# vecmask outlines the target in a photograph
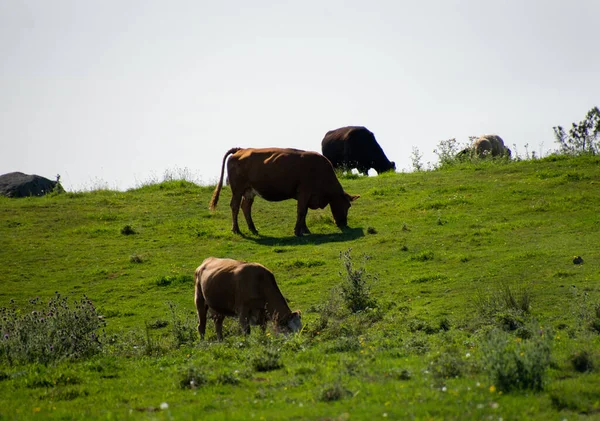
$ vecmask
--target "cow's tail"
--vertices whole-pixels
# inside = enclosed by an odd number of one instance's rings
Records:
[[[219,181],[215,189],[211,200],[209,206],[209,210],[214,211],[218,203],[219,198],[222,187],[223,182],[224,170],[225,164],[228,156],[242,149],[237,147],[231,149],[227,151],[223,158],[221,172]]]
[[[197,312],[198,320],[198,324],[197,328],[201,339],[204,339],[205,331],[206,330],[207,312],[208,311],[205,299],[203,295],[201,284],[201,280],[202,272],[204,269],[204,264],[196,269],[194,277],[195,289],[195,293],[194,300]]]

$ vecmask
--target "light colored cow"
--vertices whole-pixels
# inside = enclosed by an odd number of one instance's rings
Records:
[[[250,334],[250,325],[260,325],[264,331],[269,320],[273,321],[278,328],[284,331],[296,332],[302,328],[301,317],[299,311],[292,312],[277,285],[274,275],[265,267],[257,263],[249,263],[231,259],[224,259],[213,257],[207,257],[195,271],[195,303],[199,319],[198,330],[200,337],[204,339],[208,311],[211,311],[214,320],[218,340],[222,340],[222,327],[225,316],[231,316],[238,317],[243,330],[246,334]]]

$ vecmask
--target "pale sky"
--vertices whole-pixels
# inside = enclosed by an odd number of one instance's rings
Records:
[[[466,144],[469,135],[496,133],[523,156],[526,144],[535,151],[555,149],[552,127],[582,120],[589,109],[600,104],[600,57],[598,53],[600,0],[565,0],[295,1],[254,1],[0,0],[0,174],[15,171],[38,174],[53,179],[59,174],[66,190],[88,190],[99,186],[123,190],[163,176],[165,171],[187,171],[204,184],[216,182],[224,153],[231,147],[292,147],[320,152],[321,141],[326,131],[346,125],[363,125],[372,130],[390,160],[395,160],[398,170],[412,170],[411,154],[415,146],[423,153],[423,163],[438,161],[434,151],[439,141],[454,138]]]

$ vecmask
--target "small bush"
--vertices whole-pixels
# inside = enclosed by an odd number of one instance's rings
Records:
[[[579,372],[590,372],[594,370],[594,359],[592,354],[586,350],[585,350],[574,353],[570,358],[570,361],[574,369]]]
[[[349,337],[345,336],[342,336],[327,346],[326,350],[328,353],[335,352],[342,352],[355,351],[360,349],[360,344],[358,338],[354,336]]]
[[[347,307],[353,312],[357,312],[369,308],[373,308],[377,307],[377,302],[370,294],[370,281],[378,279],[367,273],[364,267],[354,270],[351,254],[351,248],[344,252],[340,252],[340,257],[344,270],[340,275],[344,280],[341,285],[342,291],[342,296]],[[363,257],[365,261],[369,259],[365,254]]]
[[[570,292],[572,295],[574,300],[572,312],[577,320],[577,324],[586,329],[596,333],[600,333],[600,303],[596,301],[593,301],[588,292],[580,293],[574,285],[570,287]]]
[[[434,259],[434,255],[433,251],[429,250],[425,250],[411,257],[410,260],[415,261],[424,262],[429,261]]]
[[[147,323],[147,326],[151,329],[160,329],[165,327],[168,326],[169,322],[166,320],[158,319],[154,321]]]
[[[133,263],[143,263],[143,259],[140,255],[134,254],[130,256],[130,262]]]
[[[216,381],[218,384],[225,385],[237,385],[240,383],[240,379],[237,372],[223,372],[225,373],[220,373],[217,377]]]
[[[600,153],[600,143],[598,140],[600,137],[600,109],[594,106],[586,115],[585,119],[578,123],[572,123],[572,126],[568,133],[560,126],[553,127],[556,142],[559,144],[561,153],[565,155],[574,155],[589,154],[594,155]]]
[[[352,395],[351,391],[342,386],[340,383],[335,383],[332,385],[330,385],[323,388],[320,393],[319,400],[323,402],[331,402],[340,400],[344,398]]]
[[[524,286],[511,286],[507,284],[503,284],[486,292],[479,290],[473,301],[477,310],[483,317],[487,321],[499,326],[508,331],[513,331],[522,328],[525,322],[531,306],[531,294],[528,288]]]
[[[194,277],[191,275],[186,275],[180,274],[182,275],[164,275],[158,278],[155,282],[157,286],[169,286],[173,284],[182,284],[189,283],[194,284]]]
[[[171,315],[171,326],[176,348],[179,348],[181,345],[194,343],[198,336],[198,332],[196,326],[196,320],[193,318],[182,316],[177,312],[177,307],[174,303],[170,302],[168,304]]]
[[[410,380],[412,377],[412,373],[408,370],[406,369],[394,368],[386,372],[385,371],[385,376],[397,380]]]
[[[265,372],[274,370],[282,368],[283,364],[280,357],[280,352],[273,348],[267,348],[262,351],[259,351],[258,355],[253,358],[252,364],[254,369],[259,372]]]
[[[103,346],[100,340],[102,336],[98,331],[105,325],[103,318],[99,315],[92,301],[85,296],[80,300],[74,300],[73,307],[69,306],[67,298],[57,294],[44,305],[39,298],[29,300],[30,308],[27,312],[15,307],[9,308],[0,308],[0,330],[3,336],[0,340],[0,361],[4,361],[9,364],[30,363],[35,362],[44,364],[65,359],[81,359],[89,357],[100,352]]]
[[[208,383],[208,377],[205,372],[196,367],[192,366],[186,369],[180,376],[180,381],[179,383],[181,388],[184,389],[190,388],[191,389],[195,389],[204,385]]]
[[[509,392],[515,390],[528,390],[539,391],[543,390],[546,371],[550,364],[551,344],[551,335],[538,328],[535,337],[527,340],[516,338],[499,329],[494,329],[489,332],[482,345],[483,357],[483,366],[487,372],[491,381],[500,391]]]
[[[429,345],[427,337],[421,333],[419,334],[415,334],[411,336],[406,340],[404,344],[405,350],[409,353],[418,355],[422,355],[426,354],[429,350]]]
[[[121,234],[126,235],[131,235],[136,234],[135,230],[129,225],[125,225],[121,230]]]
[[[457,348],[452,348],[443,351],[433,357],[430,363],[430,371],[436,379],[445,379],[461,377],[464,373],[466,369],[466,364]]]

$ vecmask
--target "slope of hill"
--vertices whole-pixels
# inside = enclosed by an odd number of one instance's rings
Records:
[[[43,304],[59,293],[73,300],[88,296],[106,321],[100,354],[73,361],[66,359],[48,365],[8,361],[8,338],[0,350],[0,418],[27,418],[40,415],[51,418],[262,419],[522,419],[593,419],[600,412],[600,291],[600,157],[551,157],[534,161],[468,163],[442,170],[341,179],[347,193],[362,195],[349,210],[349,229],[342,232],[334,225],[329,209],[309,212],[307,223],[313,234],[294,238],[295,201],[272,203],[256,199],[253,217],[260,235],[251,235],[240,215],[241,237],[230,233],[229,189],[225,187],[217,212],[207,211],[213,187],[200,186],[184,181],[170,181],[125,192],[94,191],[15,200],[0,198],[0,263],[3,269],[0,303],[4,313],[17,317],[31,310],[30,298],[39,297]],[[299,335],[286,337],[256,329],[245,339],[234,320],[227,321],[225,342],[216,343],[213,324],[209,323],[206,342],[199,343],[195,329],[192,274],[207,255],[260,262],[272,270],[292,309],[302,309],[304,328]],[[351,264],[352,274],[367,282],[376,306],[354,314],[347,309],[340,285],[350,276],[343,263]],[[583,264],[572,262],[581,255]]]

